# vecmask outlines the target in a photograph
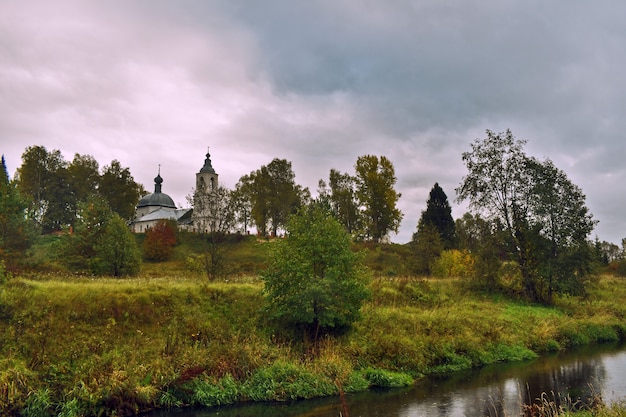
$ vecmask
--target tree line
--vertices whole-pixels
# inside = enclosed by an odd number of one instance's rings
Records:
[[[403,215],[396,205],[401,195],[394,188],[397,179],[393,165],[385,156],[364,155],[358,158],[355,165],[355,174],[343,173],[331,168],[328,187],[323,179],[319,181],[318,197],[312,198],[309,189],[296,183],[291,161],[275,158],[268,164],[241,177],[233,190],[229,190],[221,186],[215,193],[194,192],[187,200],[194,206],[209,205],[214,215],[212,230],[221,233],[237,231],[245,233],[254,225],[261,236],[277,235],[286,228],[289,217],[300,209],[311,204],[320,204],[327,207],[353,238],[361,240],[381,241],[391,232],[397,232]]]
[[[90,155],[75,154],[73,161],[66,161],[59,150],[48,151],[44,146],[30,146],[22,155],[22,164],[16,171],[14,182],[17,189],[27,202],[25,217],[33,222],[36,228],[43,234],[62,230],[75,224],[78,219],[79,205],[96,196],[105,201],[109,207],[123,219],[128,220],[133,218],[136,205],[141,195],[146,194],[143,186],[134,181],[129,168],[121,166],[120,161],[114,160],[100,170],[99,163]]]
[[[590,242],[588,238],[596,223],[585,204],[585,196],[551,160],[540,161],[524,153],[525,141],[516,139],[510,131],[496,133],[486,130],[487,137],[473,141],[470,150],[461,155],[468,172],[455,191],[457,200],[469,202],[469,212],[454,221],[446,194],[437,182],[433,185],[426,207],[417,222],[416,231],[408,245],[411,255],[408,263],[413,273],[430,274],[445,261],[450,269],[456,264],[465,264],[475,281],[487,289],[501,284],[503,275],[513,276],[517,286],[516,291],[531,300],[548,302],[558,293],[582,293],[596,263],[623,259],[623,253],[606,242]],[[276,235],[286,230],[291,216],[307,207],[317,206],[331,214],[353,241],[381,242],[398,229],[404,214],[396,207],[401,194],[395,190],[396,178],[393,164],[384,156],[365,155],[357,158],[353,174],[331,169],[327,180],[319,179],[317,195],[314,199],[309,190],[297,184],[291,162],[277,158],[241,177],[232,191],[221,186],[211,194],[192,193],[187,199],[194,206],[211,205],[214,253],[206,258],[211,262],[219,258],[220,236],[239,231],[245,234],[253,225],[261,235]],[[3,159],[3,218],[10,219],[3,223],[1,242],[3,254],[25,247],[34,234],[56,231],[71,227],[81,230],[90,230],[87,212],[97,199],[124,222],[133,219],[136,202],[145,191],[116,160],[100,171],[98,163],[89,155],[76,155],[71,162],[65,161],[59,151],[36,146],[27,148],[13,180],[9,179]]]

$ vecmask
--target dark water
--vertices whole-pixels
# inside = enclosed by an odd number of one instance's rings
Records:
[[[601,398],[606,404],[626,399],[626,346],[596,346],[582,350],[543,357],[526,363],[496,365],[477,370],[457,373],[445,376],[424,378],[412,388],[362,392],[346,396],[349,417],[469,416],[518,416],[523,404],[532,404],[544,393],[549,400],[581,404],[593,397]],[[199,409],[152,413],[149,417],[271,417],[338,417],[342,409],[340,398],[326,398],[283,404],[256,404],[208,409]]]

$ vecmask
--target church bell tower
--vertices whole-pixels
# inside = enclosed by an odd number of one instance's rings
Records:
[[[218,175],[212,166],[208,148],[203,166],[196,175],[196,184],[194,196],[194,204],[192,217],[195,230],[199,232],[213,232],[215,223],[214,205],[217,194],[218,182]]]

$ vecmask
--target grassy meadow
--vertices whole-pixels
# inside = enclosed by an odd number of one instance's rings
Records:
[[[402,247],[368,248],[366,260],[376,274],[370,284],[372,295],[362,309],[362,319],[346,334],[324,340],[314,348],[276,335],[263,319],[263,285],[258,276],[272,242],[247,238],[228,250],[230,277],[212,282],[186,266],[188,256],[193,252],[194,242],[180,244],[170,262],[145,264],[139,277],[118,279],[72,275],[64,272],[36,250],[31,264],[40,272],[22,273],[0,287],[0,414],[34,416],[129,415],[156,408],[202,405],[209,406],[245,401],[286,400],[331,395],[379,386],[407,386],[422,375],[466,369],[496,362],[526,360],[544,352],[571,348],[580,345],[623,340],[626,333],[626,280],[605,276],[598,279],[585,299],[560,298],[553,307],[531,305],[498,295],[471,292],[461,278],[429,279],[404,275],[397,262],[404,255]]]

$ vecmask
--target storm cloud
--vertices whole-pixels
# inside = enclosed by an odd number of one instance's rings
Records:
[[[460,155],[488,129],[498,132],[510,129],[517,138],[528,140],[527,152],[535,157],[552,159],[587,196],[587,203],[599,223],[594,235],[617,244],[626,236],[625,202],[626,118],[626,82],[621,72],[626,62],[626,27],[622,24],[626,3],[611,0],[600,3],[578,2],[455,1],[277,0],[254,2],[220,0],[83,2],[70,0],[28,2],[9,0],[0,3],[0,152],[5,155],[11,175],[21,163],[21,155],[27,146],[40,145],[60,150],[68,161],[76,153],[93,155],[102,167],[117,158],[150,191],[160,163],[164,191],[184,207],[208,146],[221,183],[231,189],[240,177],[278,157],[292,161],[297,182],[315,192],[319,179],[327,179],[331,167],[350,173],[358,156],[367,154],[386,155],[395,165],[404,218],[400,232],[392,241],[408,242],[434,183],[439,182],[452,204],[455,218],[466,209],[454,203],[454,190],[466,173]]]

